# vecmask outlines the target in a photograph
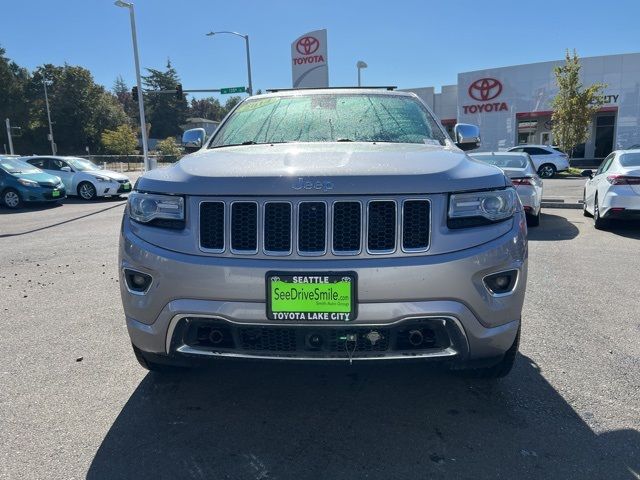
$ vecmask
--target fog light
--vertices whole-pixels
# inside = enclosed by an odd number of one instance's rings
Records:
[[[152,280],[151,276],[143,273],[127,269],[125,269],[125,279],[127,286],[132,293],[145,293],[151,285]]]
[[[515,287],[518,272],[514,269],[509,271],[501,272],[484,277],[484,282],[487,289],[494,295],[503,294],[511,292]]]

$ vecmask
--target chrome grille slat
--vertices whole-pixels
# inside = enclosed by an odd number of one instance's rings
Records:
[[[348,256],[372,257],[377,256],[403,256],[423,253],[429,250],[431,239],[431,200],[425,196],[372,197],[374,196],[303,198],[299,197],[258,199],[232,198],[202,199],[196,204],[198,235],[198,246],[203,253],[230,256],[241,255],[311,257],[329,257],[336,258]]]

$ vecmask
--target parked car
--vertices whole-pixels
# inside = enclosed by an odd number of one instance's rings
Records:
[[[473,158],[498,167],[502,169],[509,178],[515,187],[524,208],[529,226],[538,226],[540,222],[541,203],[543,191],[543,182],[538,175],[530,157],[527,153],[511,152],[490,152],[488,153],[474,153],[470,155]]]
[[[428,107],[413,93],[372,89],[312,89],[270,93],[247,98],[232,111],[208,141],[185,134],[190,149],[200,149],[169,168],[147,172],[139,180],[129,198],[122,224],[119,254],[121,293],[128,330],[137,359],[146,369],[157,370],[205,359],[302,360],[340,362],[367,361],[440,360],[457,369],[470,369],[475,376],[494,377],[507,375],[516,359],[527,273],[526,220],[514,187],[499,168],[469,159],[463,151],[477,148],[480,138],[477,126],[456,124],[454,144]]]
[[[67,197],[65,186],[59,177],[48,174],[33,166],[14,157],[0,156],[0,197],[4,206],[14,209],[20,208],[26,202],[57,202]]]
[[[606,228],[610,219],[640,219],[640,149],[615,151],[605,158],[595,173],[591,170],[583,170],[582,175],[588,177],[584,189],[583,206],[584,216],[593,216],[595,228],[599,229]]]
[[[92,200],[97,197],[114,196],[129,193],[132,188],[131,183],[128,177],[118,172],[102,169],[91,161],[86,159],[75,157],[49,156],[36,156],[32,157],[26,157],[22,159],[50,174],[58,175],[66,185],[70,195],[77,195],[85,200]]]
[[[521,145],[508,149],[509,152],[523,152],[530,155],[536,170],[541,178],[552,178],[557,172],[566,171],[569,167],[569,162],[567,154],[556,148],[546,145]]]

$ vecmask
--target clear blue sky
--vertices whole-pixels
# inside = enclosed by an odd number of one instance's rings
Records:
[[[328,28],[330,85],[335,86],[356,84],[356,60],[365,60],[370,66],[363,73],[363,84],[394,84],[400,87],[437,86],[456,83],[457,73],[490,67],[554,60],[563,57],[566,48],[575,48],[582,57],[640,51],[639,0],[583,1],[446,0],[340,1],[298,1],[135,0],[141,61],[143,67],[163,68],[169,57],[180,75],[185,89],[246,85],[246,73],[243,40],[234,36],[204,37],[209,30],[233,30],[250,34],[254,82],[254,89],[291,85],[290,44],[300,34],[320,28]],[[89,69],[97,81],[110,88],[116,76],[121,75],[131,85],[135,80],[128,13],[108,0],[1,0],[0,5],[1,18],[0,42],[10,58],[30,69],[44,63],[81,65]]]

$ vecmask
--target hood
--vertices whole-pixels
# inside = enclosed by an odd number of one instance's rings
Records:
[[[43,172],[38,172],[36,173],[17,173],[11,174],[17,178],[22,178],[38,182],[41,185],[49,185],[53,186],[61,184],[61,180],[59,177]]]
[[[95,176],[101,176],[106,177],[113,180],[127,180],[128,178],[127,176],[117,172],[108,170],[92,170],[83,172]]]
[[[288,195],[332,193],[336,195],[347,194],[421,194],[504,187],[506,183],[505,176],[499,168],[471,160],[461,151],[454,147],[414,144],[368,143],[293,143],[289,144],[259,145],[204,149],[185,157],[172,167],[154,170],[141,177],[136,186],[137,190],[162,193],[197,195]]]

